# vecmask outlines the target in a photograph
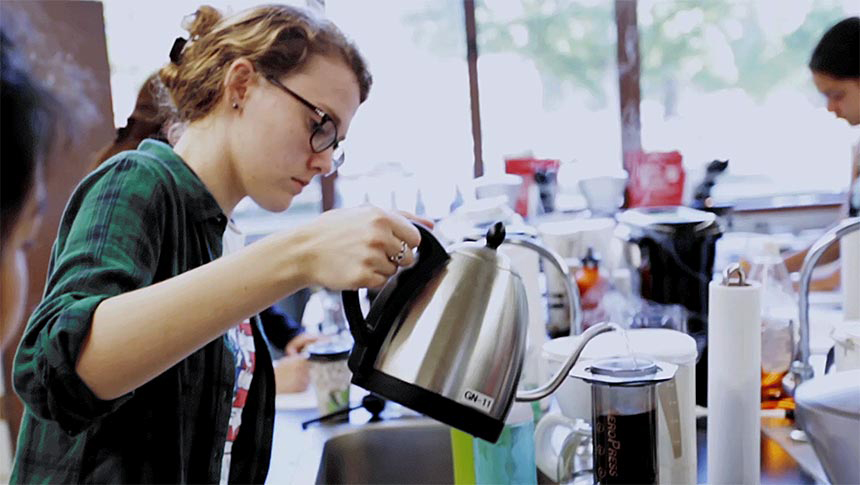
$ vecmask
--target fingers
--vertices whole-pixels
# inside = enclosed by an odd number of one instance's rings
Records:
[[[405,216],[398,213],[388,212],[388,220],[390,221],[392,233],[399,239],[407,243],[408,247],[415,247],[419,245],[421,238],[417,228]]]
[[[421,217],[408,212],[403,211],[399,211],[399,214],[411,221],[421,224],[429,229],[433,229],[434,225],[433,221]]]
[[[413,265],[415,261],[414,248],[407,248],[404,254],[404,257],[399,261],[395,261],[396,264],[401,267],[409,267]]]
[[[389,277],[378,273],[373,273],[367,277],[353,289],[366,288],[378,288],[383,286],[387,282]]]
[[[304,391],[308,387],[310,379],[309,374],[309,362],[301,356],[295,355],[282,358],[277,361],[275,368],[276,393],[287,393]]]
[[[376,208],[372,208],[372,220],[375,230],[370,233],[370,247],[381,249],[388,264],[381,262],[376,262],[373,267],[379,273],[387,277],[393,275],[399,266],[409,266],[415,261],[412,249],[420,244],[420,234],[416,228],[409,219],[399,213],[390,212]]]
[[[413,249],[405,242],[393,236],[391,239],[386,245],[385,251],[390,261],[398,266],[410,266],[414,261]]]
[[[407,213],[393,212],[370,206],[330,211],[320,216],[315,224],[309,226],[301,235],[306,241],[305,250],[308,254],[307,279],[313,283],[332,289],[374,288],[384,285],[390,276],[396,273],[399,267],[413,265],[415,258],[413,251],[421,242],[421,236],[413,221],[430,226],[431,222]]]
[[[419,217],[407,212],[400,211],[396,213],[389,213],[389,219],[392,226],[391,231],[397,239],[394,246],[388,245],[386,249],[389,259],[393,259],[393,262],[399,266],[406,267],[411,266],[414,262],[414,254],[413,249],[419,245],[421,240],[420,234],[413,224],[414,221],[429,228],[433,227],[432,221]],[[407,246],[404,248],[403,243]]]
[[[377,275],[380,276],[386,280],[397,272],[399,265],[396,263],[395,258],[391,258],[384,250],[377,257],[373,257],[368,263],[368,268]]]
[[[295,355],[301,352],[308,345],[317,341],[320,338],[317,336],[305,334],[300,334],[295,337],[289,341],[285,349],[285,353],[288,355]]]

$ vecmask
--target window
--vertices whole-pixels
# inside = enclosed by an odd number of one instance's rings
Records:
[[[805,64],[820,35],[839,19],[860,13],[856,0],[808,0],[785,2],[770,0],[638,0],[638,19],[642,98],[642,146],[647,151],[679,150],[684,158],[688,184],[696,183],[710,160],[730,159],[729,172],[715,188],[715,196],[722,200],[753,195],[842,191],[849,180],[850,146],[859,135],[825,110],[823,98],[816,92]],[[374,79],[371,95],[353,120],[346,146],[346,160],[337,181],[340,206],[354,206],[367,200],[383,207],[416,210],[418,192],[429,216],[445,216],[457,188],[471,179],[473,162],[468,75],[462,0],[377,0],[371,3],[346,0],[326,0],[325,12],[358,46],[368,60]],[[614,3],[603,0],[477,0],[478,65],[485,174],[502,173],[504,157],[526,153],[566,161],[559,176],[560,187],[570,189],[581,174],[619,170],[621,157]],[[148,75],[164,63],[174,38],[184,34],[179,23],[198,3],[161,0],[145,3],[105,0],[105,12],[116,122],[122,125],[133,106],[138,87]],[[316,212],[321,195],[316,183],[298,198],[290,212]],[[257,4],[252,0],[215,0],[214,7],[235,11]],[[293,4],[306,5],[308,0],[292,0]]]
[[[125,0],[103,0],[106,35],[111,76],[111,85],[115,126],[124,126],[128,116],[133,110],[139,88],[149,76],[169,61],[169,53],[175,37],[187,37],[187,33],[181,26],[183,18],[195,12],[200,5],[210,5],[225,13],[240,11],[261,4],[255,0],[211,0],[203,2],[196,1],[152,0],[145,2],[129,2]],[[306,0],[289,0],[281,2],[294,5],[306,5]]]
[[[468,75],[465,57],[465,32],[462,0],[379,0],[372,2],[357,2],[353,0],[326,0],[326,13],[357,45],[368,61],[374,80],[369,98],[359,110],[351,126],[346,151],[346,162],[339,172],[337,186],[344,206],[355,206],[367,200],[381,207],[413,211],[416,207],[416,193],[421,190],[421,200],[429,215],[446,215],[457,185],[471,179],[473,163]],[[440,42],[428,41],[428,33],[420,29],[428,17],[444,19],[445,32]]]
[[[746,196],[814,192],[836,192],[846,189],[850,179],[850,147],[859,137],[846,123],[825,110],[823,97],[815,90],[807,65],[811,52],[823,33],[842,18],[859,13],[860,5],[854,0],[831,0],[782,2],[751,0],[713,0],[706,2],[639,0],[638,11],[642,65],[642,144],[648,150],[679,150],[683,155],[688,176],[698,182],[707,163],[715,159],[730,159],[728,178],[715,188],[714,197],[722,200]]]
[[[812,84],[806,63],[822,32],[840,19],[860,12],[857,0],[834,0],[783,2],[760,0],[720,0],[705,2],[682,0],[639,0],[637,9],[641,60],[641,103],[642,147],[648,151],[679,150],[684,157],[688,185],[700,181],[706,164],[715,159],[730,159],[729,171],[714,192],[721,199],[781,193],[844,191],[849,179],[850,145],[858,140],[857,133],[824,109],[824,102]],[[477,0],[476,7],[479,48],[479,75],[486,172],[501,172],[504,156],[525,152],[569,162],[559,175],[562,189],[570,189],[579,174],[616,170],[621,167],[616,32],[613,2],[598,0]],[[445,45],[445,32],[455,25],[449,15],[437,8],[428,13],[424,29],[437,32],[436,45]]]
[[[476,7],[478,46],[478,71],[485,174],[503,173],[505,157],[531,153],[535,157],[559,159],[570,164],[563,165],[559,177],[562,188],[573,187],[578,173],[621,169],[621,158],[618,83],[615,65],[615,30],[613,3],[601,0],[583,1],[477,0]],[[428,43],[443,48],[449,41],[448,32],[463,22],[462,15],[454,19],[440,7],[423,15],[425,21],[417,27],[429,36]]]
[[[370,96],[353,121],[346,145],[346,163],[341,169],[337,184],[342,205],[353,206],[369,200],[380,206],[414,211],[419,188],[428,213],[443,215],[454,196],[455,186],[471,178],[472,147],[462,2],[458,0],[409,0],[381,0],[371,3],[346,0],[327,0],[324,13],[354,40],[368,61],[375,81]],[[138,89],[149,75],[168,61],[168,54],[174,38],[188,35],[180,26],[182,18],[196,9],[200,2],[160,0],[142,3],[119,0],[105,0],[104,5],[116,126],[122,126],[133,109]],[[414,27],[431,6],[455,21],[444,48],[422,42]],[[312,184],[295,200],[289,214],[318,213],[321,196],[319,184]],[[253,0],[214,0],[206,2],[226,13],[238,11],[259,4]],[[273,218],[246,200],[236,210]],[[287,3],[304,6],[307,0],[293,0]]]
[[[139,89],[148,77],[169,61],[169,53],[175,38],[181,36],[187,38],[188,34],[181,26],[183,19],[196,11],[199,6],[205,4],[213,6],[225,14],[237,12],[261,4],[256,0],[211,0],[204,2],[192,1],[152,0],[145,2],[130,2],[126,0],[103,0],[105,27],[111,75],[111,86],[115,126],[125,126],[127,118],[133,111]],[[274,214],[261,209],[249,199],[245,199],[236,207],[235,216],[242,221],[241,226],[251,239],[270,231],[272,227],[281,227],[299,222],[319,213],[320,209],[321,190],[318,184],[311,184],[295,199],[289,214]],[[308,5],[306,0],[288,0],[282,3],[300,6]]]
[[[529,151],[536,156],[576,162],[578,166],[620,166],[620,125],[618,113],[618,84],[615,69],[615,23],[612,3],[604,1],[554,2],[487,0],[478,3],[476,12],[479,46],[479,72],[487,170],[503,171],[503,158]]]

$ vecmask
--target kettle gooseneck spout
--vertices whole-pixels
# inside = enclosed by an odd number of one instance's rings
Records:
[[[516,392],[515,401],[524,402],[530,402],[542,399],[550,395],[562,384],[577,361],[584,348],[590,340],[600,334],[605,332],[623,330],[617,323],[604,322],[594,325],[581,334],[581,339],[577,346],[564,364],[552,377],[547,383],[535,389]]]

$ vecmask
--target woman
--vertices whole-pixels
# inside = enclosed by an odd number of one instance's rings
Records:
[[[852,17],[843,20],[831,27],[822,37],[813,52],[809,64],[815,86],[826,98],[828,111],[847,122],[852,126],[860,126],[860,17]],[[860,209],[860,142],[853,147],[853,158],[851,168],[851,182],[849,186],[849,197],[842,216],[857,216]],[[837,268],[813,279],[811,289],[821,291],[833,291],[839,286],[840,272]],[[790,256],[785,260],[789,271],[799,271],[808,249]],[[839,256],[839,245],[835,243],[822,257],[819,264],[835,262]]]
[[[162,100],[164,88],[157,72],[148,77],[139,90],[133,111],[127,119],[126,125],[116,129],[114,140],[100,152],[90,170],[94,170],[107,160],[125,150],[133,150],[144,140],[148,138],[175,145],[184,129],[184,123],[177,122],[175,113],[171,106],[165,106]],[[310,382],[308,361],[301,353],[305,347],[315,341],[316,337],[302,333],[303,327],[273,305],[258,314],[266,339],[273,348],[277,349],[276,353],[285,355],[274,362],[276,389],[280,394],[305,391]]]
[[[411,249],[421,242],[416,228],[403,216],[369,207],[327,212],[305,226],[242,247],[228,222],[232,209],[246,195],[269,211],[283,211],[314,176],[331,172],[343,161],[341,145],[358,106],[366,99],[372,80],[359,53],[332,24],[292,7],[266,5],[224,19],[211,7],[202,7],[188,24],[189,42],[178,42],[160,76],[187,127],[175,147],[150,139],[108,161],[81,183],[67,205],[55,244],[45,296],[30,319],[15,360],[14,383],[26,406],[13,476],[15,482],[263,482],[268,469],[274,414],[274,388],[271,360],[257,326],[247,322],[251,316],[298,289],[313,285],[337,289],[380,286],[403,264],[411,264]]]

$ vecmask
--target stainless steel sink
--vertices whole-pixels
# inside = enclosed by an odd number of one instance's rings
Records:
[[[315,483],[334,484],[356,483],[391,484],[453,483],[453,469],[449,427],[426,419],[403,419],[387,422],[368,424],[356,429],[352,429],[325,440]]]

